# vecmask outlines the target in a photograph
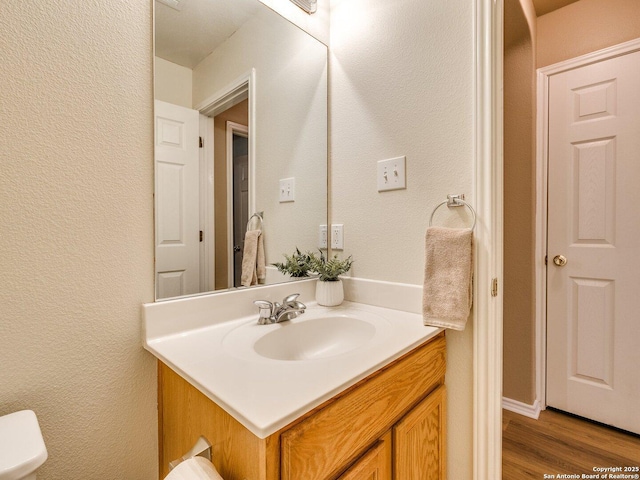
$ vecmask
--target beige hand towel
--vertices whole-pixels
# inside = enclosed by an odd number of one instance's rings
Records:
[[[262,284],[265,280],[266,276],[266,263],[264,249],[264,231],[258,238],[258,242],[256,261],[256,271],[258,283]]]
[[[439,227],[428,227],[425,240],[426,256],[423,295],[423,324],[463,331],[472,306],[473,245],[473,232],[469,229],[455,229]]]
[[[263,247],[260,241],[261,231],[259,230],[251,230],[246,232],[245,237],[242,265],[241,282],[242,285],[247,287],[258,283],[257,268],[258,255],[259,250],[262,250],[261,256],[264,262],[264,254]]]

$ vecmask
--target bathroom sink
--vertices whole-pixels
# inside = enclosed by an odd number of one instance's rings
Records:
[[[373,338],[376,332],[375,326],[368,322],[356,318],[343,316],[317,318],[297,323],[281,323],[279,328],[268,333],[257,340],[253,347],[256,353],[264,357],[277,360],[308,360],[331,357],[349,352],[363,345]]]
[[[290,289],[286,284],[263,287],[269,295],[249,289],[239,290],[222,302],[219,295],[196,297],[185,301],[193,306],[187,306],[184,299],[148,304],[145,308],[145,347],[179,375],[226,411],[259,438],[265,439],[311,410],[407,353],[443,330],[423,325],[423,315],[347,301],[337,307],[324,307],[307,300],[305,313],[293,319],[274,324],[258,325],[259,313],[252,305],[257,293],[264,298],[282,298]],[[239,298],[247,305],[242,316],[224,318],[232,313]],[[311,298],[314,290],[309,287],[306,295]]]
[[[387,334],[390,326],[387,320],[377,315],[367,312],[360,312],[353,309],[347,312],[324,309],[308,309],[306,313],[292,320],[268,325],[258,325],[256,321],[246,322],[227,333],[222,341],[223,349],[229,354],[241,359],[261,362],[272,360],[291,362],[310,361],[328,359],[353,352],[362,348],[368,348]]]

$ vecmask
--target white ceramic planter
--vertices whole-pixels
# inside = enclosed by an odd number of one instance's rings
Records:
[[[326,306],[336,306],[341,304],[344,299],[344,292],[342,280],[334,281],[322,281],[318,280],[316,287],[316,300],[319,305]]]

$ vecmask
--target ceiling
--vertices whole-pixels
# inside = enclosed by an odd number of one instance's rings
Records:
[[[166,60],[192,69],[234,33],[253,15],[258,8],[264,8],[261,3],[255,0],[235,0],[231,2],[206,0],[174,0],[170,2],[178,5],[179,11],[155,0],[155,52],[157,56]]]
[[[538,17],[551,12],[558,9],[575,2],[579,0],[532,0]]]
[[[214,1],[210,0],[161,0],[164,2],[177,5],[178,11],[157,0],[155,0],[155,41],[156,55],[166,60],[192,69],[234,33],[261,7],[261,3],[255,0]],[[538,17],[563,7],[579,0],[532,0]]]

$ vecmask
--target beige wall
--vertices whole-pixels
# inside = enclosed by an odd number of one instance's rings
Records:
[[[541,67],[549,65],[640,37],[640,2],[636,0],[582,0],[538,18],[537,27],[538,31],[537,66]]]
[[[474,121],[474,1],[452,0],[444,2],[369,0],[333,0],[331,7],[331,182],[331,218],[334,223],[344,223],[345,255],[354,254],[353,276],[422,285],[424,266],[424,235],[432,209],[450,193],[465,193],[470,203],[474,205]],[[473,325],[469,324],[464,332],[447,331],[448,363],[446,381],[448,388],[448,478],[471,479],[473,454],[472,430],[473,418]],[[376,161],[403,155],[407,156],[407,190],[378,193],[376,183]]]
[[[535,195],[535,17],[531,0],[505,0],[504,99],[504,230],[503,356],[503,396],[531,405],[535,399],[535,372],[534,349],[535,340],[534,291],[534,246]]]
[[[3,52],[0,73],[0,268],[0,415],[21,409],[33,409],[38,416],[50,456],[38,479],[157,479],[156,360],[141,348],[140,304],[154,300],[153,277],[152,36],[151,2],[46,2],[3,0],[0,5],[0,43]]]
[[[192,70],[168,61],[156,56],[154,68],[154,93],[155,99],[187,108],[193,108],[192,95]]]

